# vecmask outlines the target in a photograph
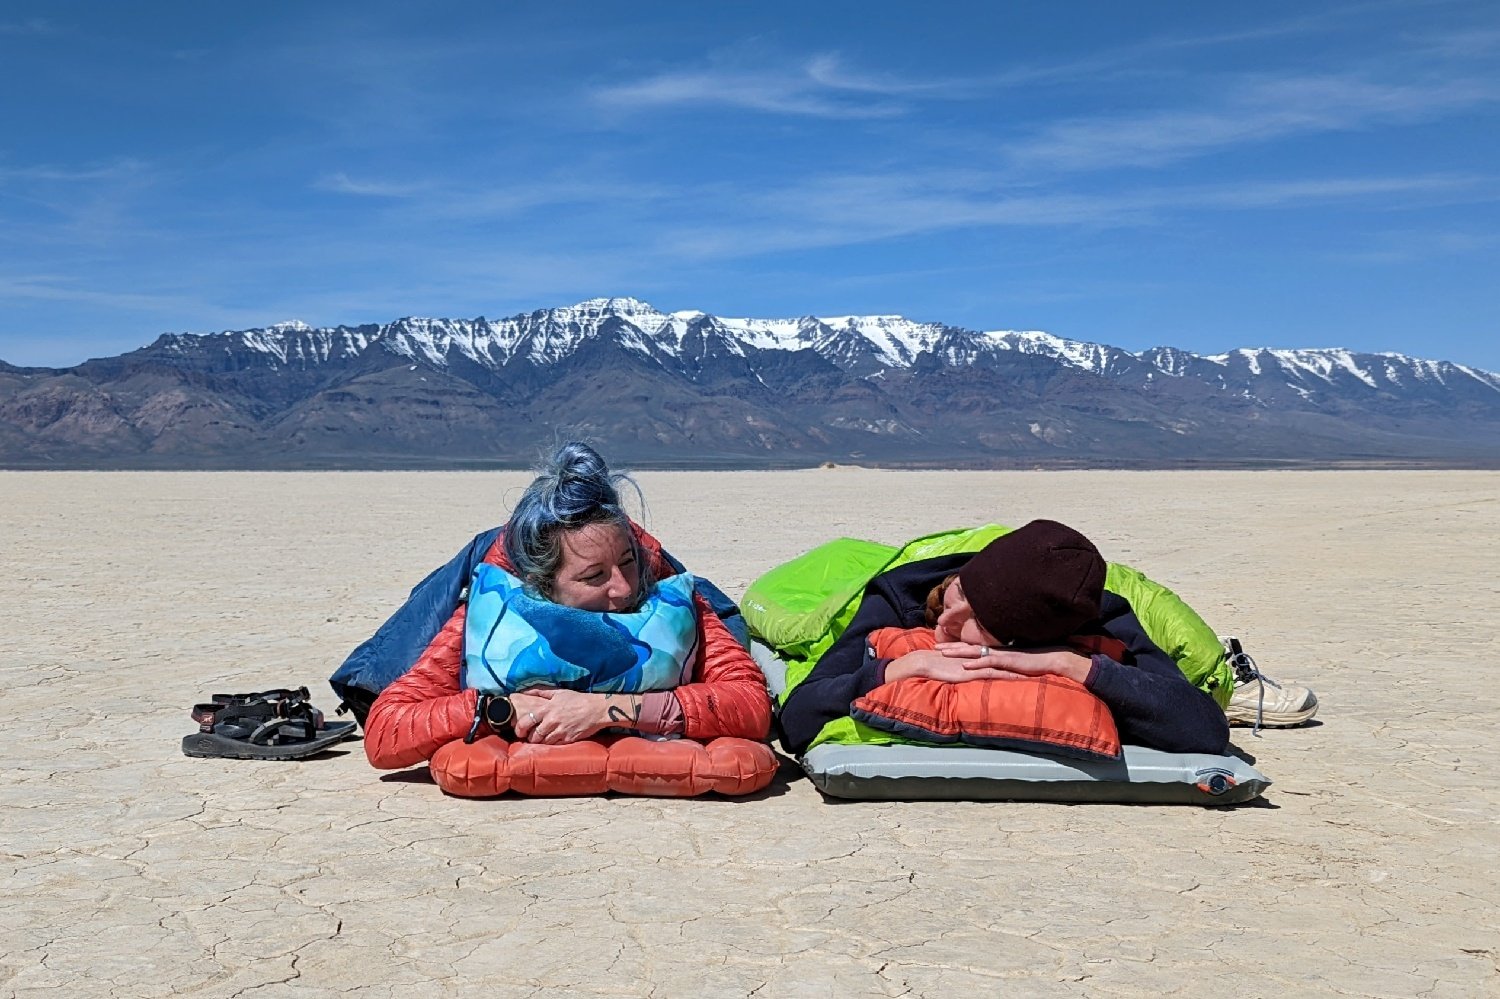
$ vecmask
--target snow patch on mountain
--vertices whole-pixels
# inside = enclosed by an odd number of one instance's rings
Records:
[[[1125,356],[1127,352],[1097,343],[1067,339],[1041,331],[991,331],[983,334],[998,347],[1024,353],[1049,357],[1074,367],[1095,373],[1103,373],[1116,356]]]
[[[895,315],[849,316],[821,318],[817,320],[835,337],[860,337],[875,348],[877,361],[887,367],[907,367],[922,353],[931,349],[945,329],[942,325],[933,323],[917,323]]]
[[[717,317],[717,321],[725,331],[742,340],[748,345],[760,350],[792,350],[805,349],[811,345],[814,335],[813,330],[817,321],[811,318],[793,319],[761,319]]]

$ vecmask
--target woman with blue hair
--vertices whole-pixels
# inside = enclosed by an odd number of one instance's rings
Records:
[[[774,772],[774,758],[765,744],[772,712],[759,668],[702,597],[694,592],[692,575],[678,572],[655,539],[629,518],[620,501],[620,489],[635,482],[616,472],[589,445],[572,441],[558,448],[543,465],[472,577],[467,603],[460,605],[411,670],[387,687],[369,710],[364,744],[371,764],[386,770],[431,761],[434,776],[448,792],[472,797],[500,793],[509,788],[542,794],[614,789],[656,794],[744,793],[762,788]],[[592,743],[611,753],[620,734],[693,740],[735,773],[726,780],[611,784],[522,781],[512,773],[567,759],[565,770],[594,749],[548,754],[539,750]],[[715,768],[693,757],[694,779]]]

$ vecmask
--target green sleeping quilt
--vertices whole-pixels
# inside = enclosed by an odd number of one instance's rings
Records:
[[[923,559],[979,550],[1011,528],[993,524],[976,528],[947,531],[918,538],[898,548],[869,541],[846,538],[831,541],[773,569],[751,584],[740,604],[752,634],[772,648],[785,665],[784,689],[777,693],[780,700],[805,677],[853,619],[868,581],[881,572]],[[1210,694],[1223,707],[1233,691],[1233,673],[1216,633],[1176,594],[1128,566],[1109,563],[1105,587],[1128,600],[1150,638],[1172,657],[1189,681]],[[812,744],[812,748],[827,743],[847,745],[904,744],[909,741],[844,718],[828,723]]]

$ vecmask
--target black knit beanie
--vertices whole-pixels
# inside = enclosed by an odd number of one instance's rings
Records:
[[[964,595],[979,623],[998,640],[1006,644],[1036,645],[1060,642],[1099,616],[1106,566],[1096,547],[1082,534],[1056,521],[1036,520],[995,540],[975,555],[958,573]]]

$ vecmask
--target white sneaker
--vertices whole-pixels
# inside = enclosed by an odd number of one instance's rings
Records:
[[[1224,713],[1231,725],[1253,725],[1256,731],[1263,727],[1290,727],[1303,724],[1312,719],[1317,712],[1318,702],[1315,693],[1305,686],[1277,683],[1259,671],[1254,661],[1241,647],[1237,638],[1225,638],[1226,653],[1235,672],[1236,686]]]

